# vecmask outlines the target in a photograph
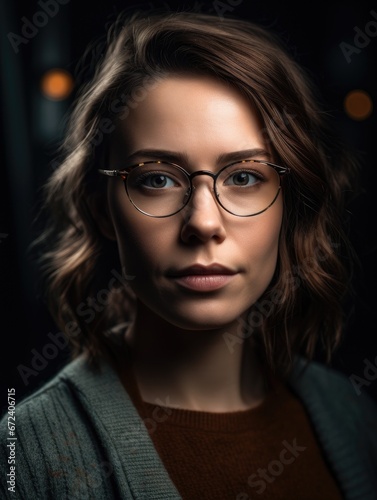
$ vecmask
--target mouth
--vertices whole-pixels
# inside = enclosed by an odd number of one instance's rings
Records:
[[[216,290],[223,287],[235,278],[234,277],[239,273],[236,270],[228,268],[219,264],[203,265],[198,264],[181,269],[172,269],[167,273],[168,277],[174,281],[178,285],[190,290],[206,292],[209,291]]]

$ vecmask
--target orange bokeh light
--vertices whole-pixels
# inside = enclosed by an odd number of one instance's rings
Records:
[[[349,117],[355,120],[361,121],[367,118],[371,115],[373,108],[373,104],[372,100],[370,96],[365,90],[351,90],[346,96],[344,102],[344,108]]]
[[[61,100],[65,99],[69,96],[73,89],[74,83],[73,78],[71,74],[65,70],[61,69],[52,69],[45,73],[42,78],[41,83],[41,89],[43,94],[48,98],[52,100]]]

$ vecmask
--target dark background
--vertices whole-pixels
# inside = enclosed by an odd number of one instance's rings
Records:
[[[28,376],[25,384],[20,374],[20,366],[31,368],[32,359],[50,340],[47,334],[59,332],[35,288],[38,270],[27,252],[28,246],[39,229],[31,224],[38,208],[41,186],[53,170],[55,149],[61,136],[66,115],[75,93],[63,101],[52,101],[43,96],[40,89],[41,76],[49,69],[59,67],[74,73],[81,54],[92,39],[104,34],[107,26],[120,11],[138,6],[144,9],[158,8],[183,9],[187,7],[202,12],[215,12],[221,10],[221,2],[212,1],[160,2],[128,2],[120,1],[80,2],[72,0],[60,5],[57,13],[31,38],[19,45],[17,54],[9,41],[9,33],[21,35],[25,18],[32,22],[37,12],[43,12],[41,5],[48,2],[1,0],[1,105],[0,250],[1,376],[0,409],[5,409],[7,387],[15,387],[17,401],[44,383],[67,361],[68,351],[62,348],[37,375]],[[345,141],[359,154],[362,164],[362,184],[365,191],[350,207],[352,214],[350,234],[362,265],[353,278],[356,294],[342,345],[334,355],[332,366],[347,375],[363,376],[365,359],[377,365],[376,314],[376,213],[377,182],[375,141],[376,137],[376,111],[364,120],[353,120],[344,110],[344,99],[348,92],[355,89],[365,90],[377,106],[376,77],[377,36],[370,37],[370,41],[347,61],[340,47],[341,42],[354,45],[355,26],[363,31],[368,22],[374,20],[370,10],[377,12],[377,3],[359,2],[314,2],[298,4],[276,1],[223,0],[224,16],[230,15],[249,19],[269,28],[284,39],[296,59],[308,72],[321,92],[327,110],[334,118],[334,124]],[[377,400],[377,372],[375,381],[371,380],[361,389]]]

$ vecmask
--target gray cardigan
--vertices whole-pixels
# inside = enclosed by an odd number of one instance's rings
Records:
[[[51,380],[16,405],[16,427],[15,456],[16,460],[15,493],[8,491],[10,446],[6,413],[1,420],[1,438],[0,468],[1,474],[0,499],[70,499],[143,499],[164,500],[181,498],[162,463],[140,416],[111,366],[103,360],[101,374],[96,374],[88,369],[85,359],[82,355],[67,365]],[[317,362],[310,362],[306,370],[301,372],[305,358],[296,357],[294,369],[288,384],[303,403],[309,415],[329,466],[337,479],[345,500],[377,500],[377,404],[363,393],[358,397],[346,376]]]

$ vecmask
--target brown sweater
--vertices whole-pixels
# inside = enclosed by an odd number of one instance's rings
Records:
[[[341,500],[342,496],[314,433],[307,412],[298,398],[281,382],[270,374],[270,388],[262,404],[250,410],[222,413],[216,413],[174,408],[147,402],[142,400],[132,369],[132,363],[127,363],[121,376],[122,382],[142,419],[161,459],[173,482],[184,500],[245,500],[259,498],[266,500]]]

